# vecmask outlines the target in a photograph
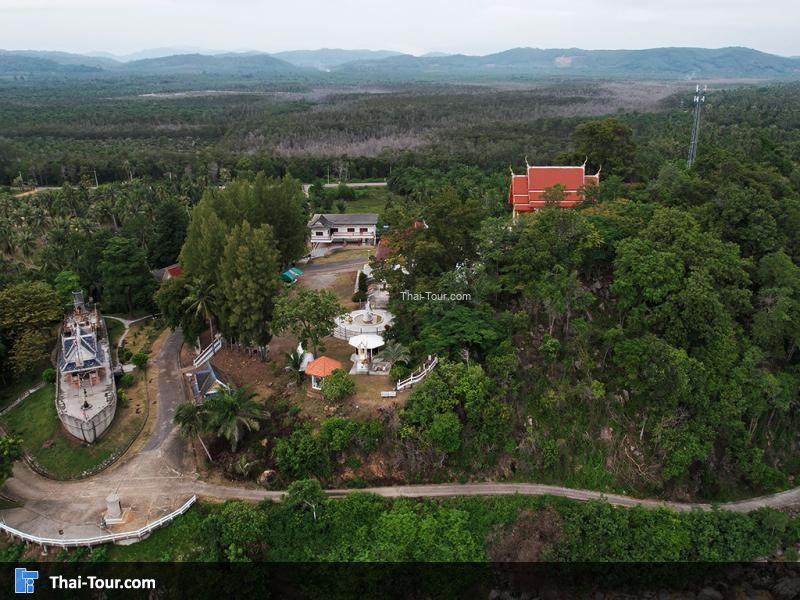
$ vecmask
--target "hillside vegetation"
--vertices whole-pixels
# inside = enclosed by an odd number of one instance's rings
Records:
[[[706,103],[697,164],[685,165],[690,118],[685,95],[668,96],[648,110],[599,116],[615,105],[604,86],[573,84],[495,94],[445,86],[371,94],[318,96],[291,103],[267,103],[247,95],[225,102],[199,97],[182,100],[127,101],[94,115],[72,96],[35,97],[49,112],[5,111],[0,119],[13,137],[4,148],[13,165],[5,177],[35,176],[79,181],[50,192],[0,197],[5,315],[28,307],[27,298],[74,279],[106,307],[127,312],[152,308],[155,283],[148,270],[181,259],[188,278],[160,288],[160,311],[192,339],[209,324],[231,338],[260,346],[270,341],[273,306],[287,297],[275,280],[280,268],[303,255],[304,216],[334,201],[318,184],[306,200],[295,177],[311,182],[326,175],[387,176],[391,193],[380,216],[391,261],[374,267],[389,280],[394,321],[388,337],[408,349],[408,369],[435,353],[442,360],[434,373],[411,393],[405,406],[382,410],[379,423],[332,417],[318,424],[304,422],[288,394],[276,389],[262,433],[244,433],[233,454],[276,466],[280,483],[313,476],[328,485],[482,479],[532,480],[680,499],[720,499],[773,491],[797,484],[800,335],[800,110],[796,84],[713,91]],[[574,210],[559,209],[559,190],[549,190],[547,209],[512,222],[507,204],[508,166],[522,170],[526,154],[532,163],[581,164],[603,176],[586,204]],[[322,152],[302,142],[339,133],[359,141],[374,135],[383,121],[420,142],[372,154]],[[4,373],[22,377],[46,356],[46,341],[8,320],[2,331]],[[155,145],[176,146],[153,129],[128,137],[148,115],[208,128],[187,153],[166,154]],[[117,146],[97,163],[98,154],[67,151],[76,141],[92,148],[98,136]],[[457,300],[408,302],[404,292],[454,294]],[[244,131],[264,138],[247,153],[235,144]],[[279,143],[295,147],[295,154],[275,152]],[[95,167],[100,180],[122,179],[94,187]]]

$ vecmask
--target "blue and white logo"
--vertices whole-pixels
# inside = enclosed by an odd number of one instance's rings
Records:
[[[38,580],[39,575],[38,571],[28,570],[25,568],[15,568],[15,592],[18,594],[34,594],[34,583],[37,578]]]

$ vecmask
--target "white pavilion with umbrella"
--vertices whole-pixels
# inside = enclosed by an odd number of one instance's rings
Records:
[[[370,363],[372,359],[372,351],[377,348],[382,347],[385,343],[383,337],[379,335],[370,333],[368,334],[361,334],[351,337],[347,342],[352,346],[357,349],[357,355],[355,354],[352,356],[356,372],[368,372],[370,367]]]

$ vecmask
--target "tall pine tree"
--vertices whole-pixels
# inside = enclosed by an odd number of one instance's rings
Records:
[[[279,290],[279,257],[272,228],[268,224],[254,229],[247,221],[234,227],[227,237],[219,268],[220,284],[219,288],[223,306],[224,326],[229,337],[249,345],[264,346],[271,337],[269,323],[272,317],[273,301]]]
[[[180,262],[188,278],[189,277],[205,278],[217,285],[219,281],[217,268],[225,246],[227,227],[219,217],[212,206],[212,198],[210,194],[203,198],[193,211],[192,220],[187,232],[186,240],[180,254]]]

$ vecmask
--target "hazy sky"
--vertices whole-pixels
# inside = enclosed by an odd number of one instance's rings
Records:
[[[153,47],[198,47],[216,50],[280,50],[327,47],[386,49],[416,53],[435,51],[481,54],[518,46],[604,48],[639,48],[672,45],[714,47],[738,45],[786,55],[800,55],[800,0],[489,0],[282,0],[0,0],[0,48],[61,50],[77,52],[104,51],[127,53]]]

